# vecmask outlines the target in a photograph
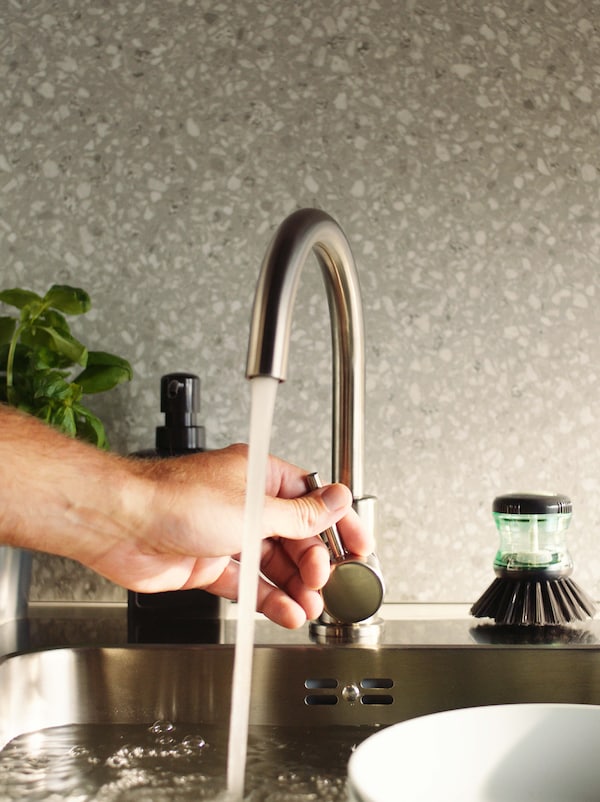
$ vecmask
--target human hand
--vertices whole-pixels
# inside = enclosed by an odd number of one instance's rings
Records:
[[[87,562],[94,570],[131,589],[146,592],[176,589],[201,588],[229,599],[237,598],[245,496],[247,457],[247,447],[238,445],[226,449],[170,459],[136,461],[136,472],[150,493],[132,538],[123,541],[97,558]],[[330,485],[306,494],[306,471],[271,456],[268,462],[261,569],[256,608],[277,623],[287,627],[295,627],[321,614],[322,600],[319,591],[329,577],[329,555],[318,533],[337,522],[347,550],[364,556],[373,550],[373,544],[351,507],[351,492],[341,484]]]
[[[245,502],[247,451],[245,445],[169,459],[149,460],[119,457],[63,435],[37,419],[0,404],[0,543],[57,554],[77,560],[119,585],[141,592],[201,588],[227,598],[236,599]],[[319,591],[329,577],[329,555],[318,534],[336,522],[348,552],[367,556],[375,546],[351,507],[351,492],[342,485],[329,485],[306,494],[306,472],[297,467],[272,457],[268,461],[261,570],[256,607],[275,622],[293,628],[321,614],[322,602]]]
[[[52,553],[76,560],[124,587],[141,592],[200,588],[233,600],[237,594],[246,487],[247,447],[240,446],[169,459],[147,460],[119,457],[59,433],[35,418],[0,403],[0,543]],[[351,492],[341,484],[331,485],[306,493],[306,471],[272,457],[268,461],[262,554],[257,609],[282,626],[295,627],[321,614],[322,602],[319,591],[329,577],[329,555],[318,534],[336,522],[348,552],[367,556],[375,546],[351,507]]]

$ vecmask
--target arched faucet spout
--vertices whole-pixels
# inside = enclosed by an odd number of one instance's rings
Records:
[[[268,376],[284,381],[286,377],[293,308],[301,271],[308,258],[313,252],[321,268],[325,284],[331,323],[332,353],[332,481],[345,483],[352,492],[355,508],[367,529],[374,534],[375,522],[375,497],[364,495],[365,342],[361,295],[355,264],[348,241],[338,223],[325,212],[315,209],[301,209],[286,218],[275,233],[263,261],[256,291],[252,315],[246,374],[248,378]],[[378,610],[383,594],[383,581],[371,562],[343,558],[336,563],[344,563],[344,571],[333,571],[328,586],[331,598],[340,598],[363,584],[366,571],[370,572],[367,584],[374,591],[373,614]]]
[[[289,216],[278,229],[264,257],[255,295],[248,352],[247,377],[272,376],[284,382],[286,376],[293,307],[302,267],[311,253],[315,254],[323,274],[330,313],[333,360],[332,459],[332,480],[342,482],[350,488],[355,499],[363,497],[364,464],[365,348],[361,296],[354,259],[344,233],[332,217],[317,209],[302,209]]]

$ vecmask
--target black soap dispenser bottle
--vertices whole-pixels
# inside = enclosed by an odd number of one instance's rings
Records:
[[[201,589],[192,589],[152,593],[128,592],[128,640],[135,643],[159,643],[218,642],[220,629],[220,598]],[[145,458],[174,458],[205,450],[205,429],[197,424],[197,416],[200,406],[200,378],[195,374],[179,372],[167,374],[161,377],[161,410],[165,415],[164,424],[156,428],[155,448],[138,452],[134,456]]]

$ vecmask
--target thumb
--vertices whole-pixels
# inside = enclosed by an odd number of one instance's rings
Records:
[[[350,510],[352,503],[352,495],[349,489],[344,485],[337,483],[320,488],[300,497],[289,499],[267,497],[265,501],[264,517],[265,537],[276,535],[291,539],[304,539],[318,534],[334,524]]]

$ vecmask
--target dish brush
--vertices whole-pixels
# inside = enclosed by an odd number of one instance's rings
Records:
[[[594,602],[571,578],[573,564],[566,545],[566,533],[572,517],[572,502],[567,496],[560,494],[534,494],[512,493],[495,497],[492,508],[493,515],[500,537],[500,544],[494,560],[495,580],[472,606],[470,612],[476,618],[492,618],[499,625],[561,625],[585,620],[594,616],[596,609]]]

